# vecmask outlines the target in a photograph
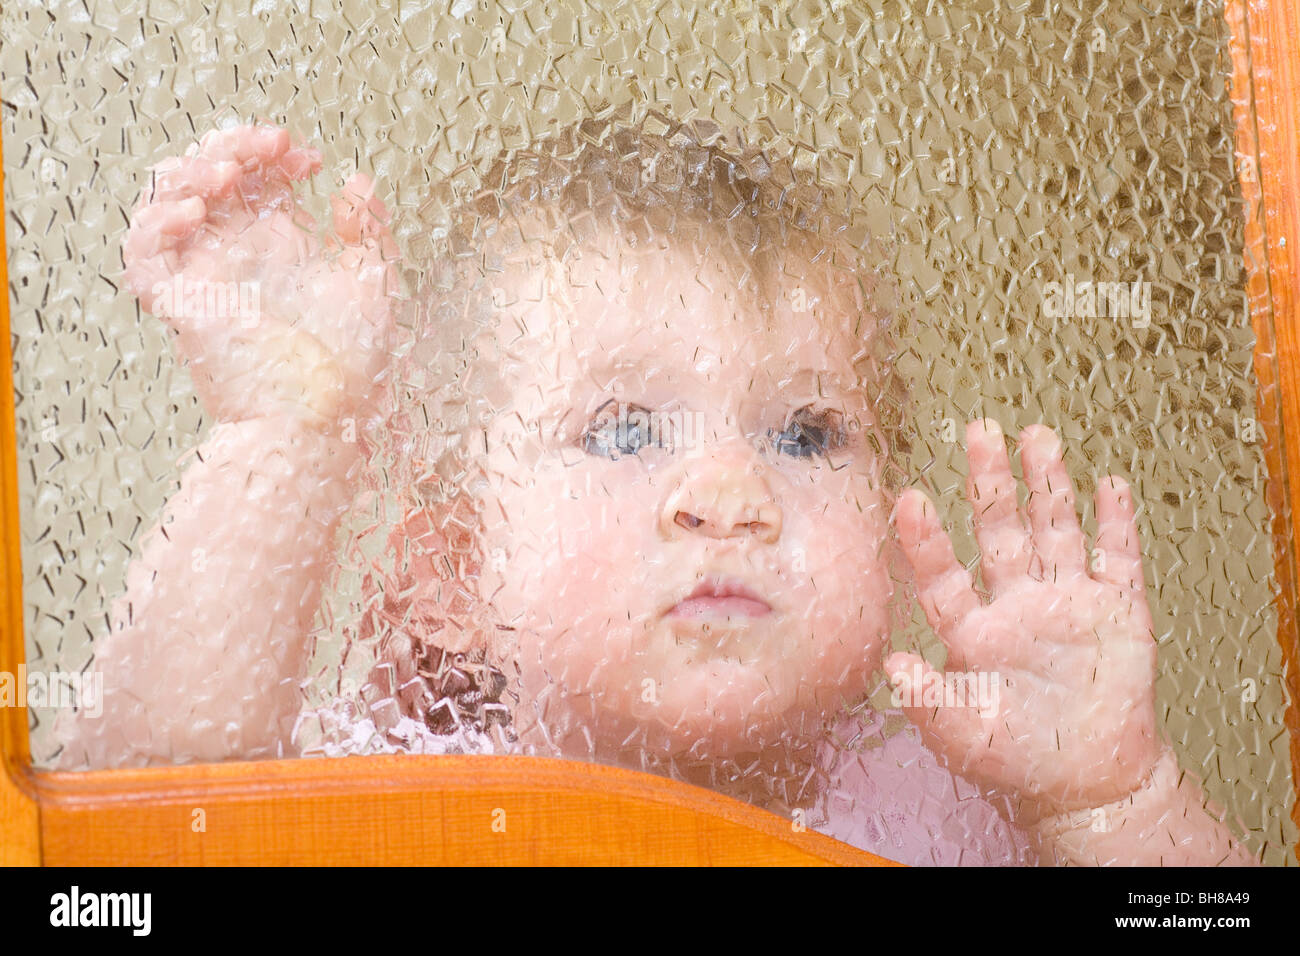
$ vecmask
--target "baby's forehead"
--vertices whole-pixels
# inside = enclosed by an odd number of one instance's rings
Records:
[[[751,257],[706,233],[688,238],[656,235],[634,242],[607,232],[557,256],[535,255],[511,268],[514,278],[500,327],[508,353],[537,373],[560,378],[588,377],[613,371],[643,369],[646,374],[703,374],[760,377],[778,381],[819,371],[844,385],[854,380],[854,365],[871,333],[860,287],[850,273],[794,255]]]

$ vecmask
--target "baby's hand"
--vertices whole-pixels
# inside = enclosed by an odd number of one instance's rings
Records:
[[[1021,435],[1021,458],[1028,491],[1028,524],[1022,516],[1001,429],[989,419],[968,425],[968,485],[988,602],[975,592],[969,572],[958,562],[932,502],[914,489],[899,497],[896,521],[901,541],[915,572],[919,599],[929,622],[948,648],[947,671],[997,672],[996,708],[925,706],[924,687],[941,678],[919,656],[895,653],[884,666],[903,701],[922,704],[904,708],[934,751],[943,755],[954,772],[1017,798],[1024,819],[1106,804],[1124,798],[1142,786],[1164,747],[1156,731],[1154,696],[1156,651],[1131,496],[1126,482],[1111,475],[1100,482],[1096,495],[1098,530],[1091,570],[1059,441],[1049,427],[1031,425]]]
[[[245,126],[208,133],[182,156],[160,162],[133,215],[123,249],[127,285],[146,309],[165,319],[177,332],[177,352],[190,363],[196,388],[208,411],[221,421],[241,421],[287,407],[305,411],[331,422],[345,410],[368,408],[387,362],[394,312],[396,249],[387,228],[388,215],[367,177],[357,174],[333,200],[334,239],[324,245],[315,233],[315,220],[297,205],[293,186],[321,169],[317,150],[291,146],[288,131],[270,126]]]

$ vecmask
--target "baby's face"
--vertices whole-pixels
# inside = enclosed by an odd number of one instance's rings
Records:
[[[846,699],[863,693],[889,631],[892,588],[886,531],[892,500],[882,488],[872,386],[857,381],[853,363],[869,331],[857,284],[822,267],[790,265],[771,307],[741,285],[735,264],[662,242],[637,252],[610,238],[601,250],[561,266],[548,259],[505,291],[498,347],[510,393],[509,406],[486,426],[488,491],[480,498],[484,555],[480,595],[514,641],[524,688],[551,735],[612,745],[641,738],[702,755],[733,753],[777,742],[785,733],[810,734]]]

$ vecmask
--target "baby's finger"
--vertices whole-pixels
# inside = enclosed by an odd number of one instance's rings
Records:
[[[375,185],[369,177],[358,172],[348,180],[340,191],[331,197],[334,229],[339,238],[345,243],[354,244],[373,238],[383,241],[391,238],[388,227],[390,215],[384,203],[374,195]]]
[[[909,489],[900,496],[896,510],[896,523],[901,544],[915,574],[918,598],[930,625],[945,643],[951,642],[955,628],[971,614],[983,606],[973,587],[970,574],[956,558],[949,537],[939,521],[937,509],[925,494],[915,489]]]
[[[152,189],[147,194],[147,202],[175,201],[194,196],[208,200],[229,192],[243,171],[239,164],[227,161],[213,162],[204,159],[172,157],[156,165],[153,170],[151,183]]]
[[[1098,522],[1098,531],[1091,575],[1097,581],[1136,591],[1145,591],[1140,538],[1136,524],[1134,504],[1128,482],[1111,474],[1100,482],[1094,497]]]
[[[306,179],[320,171],[322,164],[322,157],[320,151],[312,147],[297,147],[287,151],[279,159],[278,166],[289,180],[294,181]]]
[[[1012,473],[1002,431],[992,418],[972,421],[967,427],[967,450],[968,464],[967,495],[972,507],[976,537],[981,553],[981,564],[985,585],[994,595],[1012,582],[1020,580],[1031,574],[1034,555],[1029,531],[1018,506],[1016,481]]]
[[[290,147],[291,143],[288,131],[280,127],[264,125],[243,125],[231,129],[211,131],[200,140],[198,156],[211,161],[233,161],[245,166],[274,164]]]
[[[1021,456],[1024,475],[1029,492],[1027,507],[1033,532],[1033,546],[1042,563],[1043,576],[1047,580],[1055,580],[1085,573],[1085,543],[1076,508],[1074,490],[1063,461],[1061,443],[1052,429],[1042,425],[1031,425],[1021,432]]]
[[[207,213],[207,206],[201,198],[192,197],[179,201],[154,203],[138,209],[132,216],[125,247],[133,255],[152,255],[175,246],[203,222]]]
[[[144,310],[154,312],[155,296],[153,289],[172,279],[175,269],[176,249],[206,220],[206,207],[202,199],[193,197],[182,201],[151,204],[140,209],[134,214],[123,247],[123,260],[126,271],[126,285],[139,299]]]

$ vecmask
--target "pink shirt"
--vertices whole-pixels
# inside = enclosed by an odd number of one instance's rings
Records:
[[[1022,866],[1035,864],[1026,833],[1010,824],[973,784],[948,772],[941,763],[920,741],[917,730],[909,724],[887,738],[880,732],[888,713],[872,716],[853,746],[827,746],[824,765],[829,770],[831,783],[809,821],[810,827],[840,840],[883,857],[911,865],[970,866]],[[856,725],[848,721],[837,729],[836,740],[853,741]]]

